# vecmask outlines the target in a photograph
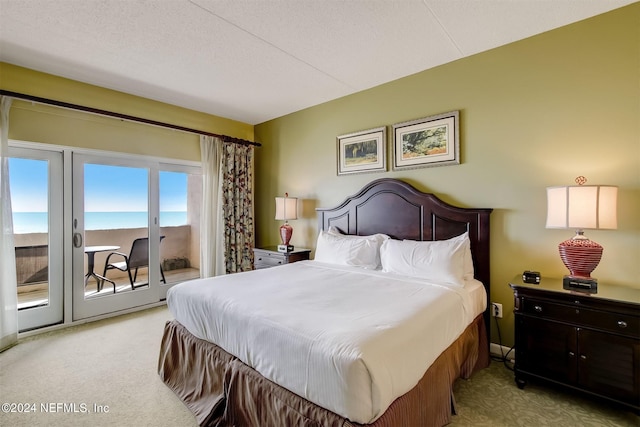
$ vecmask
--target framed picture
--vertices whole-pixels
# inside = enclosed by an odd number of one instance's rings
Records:
[[[337,137],[337,175],[344,175],[358,173],[386,171],[386,127],[378,127],[380,128],[371,129],[343,135]]]
[[[454,111],[393,125],[393,169],[396,170],[457,164],[460,164],[459,147],[459,111]]]

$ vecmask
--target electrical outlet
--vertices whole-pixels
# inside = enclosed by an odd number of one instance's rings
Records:
[[[502,304],[498,303],[492,303],[493,311],[493,316],[497,318],[502,318],[503,316],[502,308]]]

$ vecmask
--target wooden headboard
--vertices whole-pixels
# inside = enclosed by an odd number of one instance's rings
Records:
[[[474,263],[475,278],[483,283],[486,289],[488,305],[490,293],[490,216],[492,209],[481,208],[477,209],[456,207],[444,202],[433,194],[423,193],[404,181],[386,178],[370,182],[358,193],[348,198],[336,208],[316,208],[320,230],[326,230],[333,225],[345,234],[358,235],[368,235],[378,233],[384,233],[395,239],[407,239],[423,241],[444,240],[457,236],[468,230],[471,243],[471,250]],[[485,314],[486,326],[490,325],[489,309]]]

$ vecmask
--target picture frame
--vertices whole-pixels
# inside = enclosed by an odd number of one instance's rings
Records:
[[[381,172],[387,170],[386,151],[387,151],[386,144],[387,139],[386,130],[386,126],[375,128],[337,136],[337,176],[360,173]]]
[[[393,125],[393,170],[399,170],[460,164],[459,131],[459,111],[452,111],[415,120],[399,123]]]

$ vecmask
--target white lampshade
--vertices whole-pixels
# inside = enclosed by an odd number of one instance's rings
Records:
[[[567,228],[579,230],[586,229],[617,229],[617,198],[618,186],[595,186],[579,185],[577,186],[547,187],[547,217],[546,228]]]
[[[297,219],[297,198],[293,197],[289,197],[286,194],[285,197],[275,197],[276,205],[275,220],[293,220]]]

